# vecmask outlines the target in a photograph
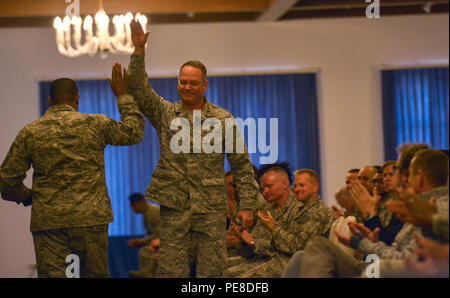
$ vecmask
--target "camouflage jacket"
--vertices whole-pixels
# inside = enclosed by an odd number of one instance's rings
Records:
[[[243,153],[225,153],[225,149],[220,153],[206,153],[202,148],[200,153],[193,153],[193,114],[184,109],[181,101],[172,103],[162,98],[152,89],[145,71],[144,56],[132,55],[130,64],[128,69],[129,91],[136,98],[139,108],[157,131],[160,143],[160,155],[157,167],[153,174],[146,195],[150,200],[157,202],[164,206],[177,210],[184,210],[189,196],[191,209],[195,213],[221,212],[225,213],[227,209],[226,190],[224,166],[224,159],[226,155],[235,176],[236,183],[239,189],[240,209],[254,209],[258,191],[258,186],[255,180],[249,156],[246,147]],[[177,153],[171,151],[171,139],[179,131],[170,129],[173,120],[186,119],[190,125],[190,153],[181,152]],[[203,121],[207,118],[216,118],[221,122],[222,136],[225,136],[225,118],[234,118],[229,112],[222,108],[209,102],[205,99],[205,103],[201,111],[201,119],[194,119],[198,122]],[[202,138],[211,131],[200,130]]]
[[[260,256],[272,256],[277,252],[281,252],[282,256],[289,256],[299,250],[303,249],[310,239],[318,235],[327,236],[334,219],[331,209],[325,205],[319,195],[315,197],[306,205],[296,199],[294,194],[290,192],[288,199],[284,206],[279,209],[273,204],[263,210],[263,214],[267,214],[267,209],[271,213],[273,218],[280,225],[275,225],[271,232],[259,221],[257,223],[252,233],[255,243],[254,253]]]
[[[147,233],[147,237],[144,238],[144,242],[145,244],[149,244],[153,239],[158,238],[160,237],[161,221],[160,214],[160,210],[159,206],[155,205],[156,204],[147,203],[148,207],[146,211],[144,213],[144,225],[146,229]]]
[[[448,225],[447,228],[447,234],[445,234],[445,229],[441,227],[436,230],[444,233],[442,234],[433,234],[433,231],[422,231],[422,229],[406,222],[395,238],[394,243],[390,246],[381,241],[373,243],[369,239],[365,238],[359,242],[358,249],[364,254],[377,254],[382,259],[402,259],[408,256],[415,256],[413,251],[417,246],[417,245],[412,235],[415,233],[420,236],[430,237],[441,242],[445,242],[445,236],[448,243]],[[418,195],[419,197],[428,200],[433,197],[437,197],[436,204],[439,218],[447,218],[447,224],[448,222],[448,187],[441,187]],[[434,227],[438,224],[434,224],[433,228],[437,229]]]
[[[14,201],[22,201],[26,199],[21,195],[27,191],[22,182],[31,166],[34,168],[32,187],[31,231],[36,231],[107,224],[113,220],[113,216],[105,179],[104,162],[104,150],[107,145],[128,145],[140,142],[143,137],[145,121],[131,95],[125,95],[118,98],[118,104],[121,115],[121,121],[117,122],[104,115],[96,114],[84,114],[80,113],[70,106],[65,104],[51,106],[41,118],[25,126],[18,134],[1,166],[0,175],[2,197],[7,200]]]

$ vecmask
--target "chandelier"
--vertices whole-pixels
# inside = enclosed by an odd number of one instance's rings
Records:
[[[133,52],[134,48],[131,38],[131,34],[130,23],[134,16],[129,12],[124,15],[116,15],[111,19],[115,29],[114,35],[110,35],[109,30],[109,18],[101,6],[93,19],[89,14],[85,17],[83,23],[81,17],[75,15],[71,17],[65,16],[63,20],[59,17],[55,17],[53,24],[56,32],[56,40],[58,51],[62,54],[69,57],[77,57],[88,53],[92,58],[98,51],[102,59],[106,58],[108,53],[117,54],[129,54]],[[134,18],[139,21],[143,28],[144,32],[146,31],[147,19],[145,15],[137,13]],[[94,20],[96,27],[94,32],[93,26]],[[83,35],[81,28],[83,28],[84,33]],[[84,41],[82,41],[83,37],[84,34]]]

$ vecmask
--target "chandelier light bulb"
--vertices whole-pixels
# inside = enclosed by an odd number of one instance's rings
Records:
[[[60,17],[56,17],[54,20],[53,24],[53,28],[57,29],[58,30],[62,30],[63,26],[63,25],[62,21]]]
[[[100,57],[105,58],[109,53],[116,54],[131,54],[134,49],[131,38],[131,30],[129,25],[132,19],[138,20],[141,24],[145,32],[146,31],[147,17],[138,13],[133,17],[132,13],[128,12],[124,15],[116,15],[112,17],[112,21],[114,29],[113,35],[109,31],[109,25],[110,19],[102,8],[95,14],[94,18],[89,15],[85,16],[84,21],[78,15],[71,18],[67,16],[62,19],[56,16],[52,24],[55,30],[57,47],[59,52],[64,55],[70,57],[77,57],[86,54],[93,56],[100,51]]]

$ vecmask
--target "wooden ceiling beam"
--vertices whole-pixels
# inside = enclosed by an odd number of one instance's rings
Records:
[[[298,1],[299,0],[273,0],[270,7],[258,17],[257,21],[260,22],[273,22],[277,20],[289,11]]]
[[[265,11],[274,0],[173,0],[153,0],[149,1],[143,0],[103,0],[103,7],[107,14],[123,14],[129,11],[133,13],[138,12],[149,14],[163,14],[219,12],[236,12]],[[0,0],[0,17],[19,17],[42,16],[61,16],[65,14],[66,8],[72,3],[66,3],[65,0]],[[95,14],[99,8],[99,1],[80,0],[80,15]]]

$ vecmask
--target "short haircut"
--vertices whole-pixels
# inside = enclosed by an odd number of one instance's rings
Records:
[[[300,169],[294,172],[294,176],[297,176],[301,174],[308,174],[312,183],[315,184],[320,185],[320,181],[318,173],[313,170],[309,169]]]
[[[382,168],[383,172],[385,169],[386,168],[390,166],[393,165],[393,167],[395,170],[397,166],[397,162],[393,160],[389,160],[385,162],[384,161]]]
[[[421,150],[425,149],[429,149],[429,146],[427,144],[415,143],[404,143],[397,148],[397,151],[399,155],[399,158],[397,164],[397,169],[401,177],[405,172],[407,173],[411,161],[416,153]]]
[[[350,169],[347,173],[354,173],[358,174],[360,170],[359,168],[352,168],[354,169]]]
[[[137,203],[137,202],[145,200],[145,197],[140,193],[134,193],[129,196],[129,200],[131,204]]]
[[[78,93],[78,89],[76,83],[72,79],[66,78],[62,78],[55,80],[51,83],[50,90],[50,95],[52,99],[57,103],[70,103],[74,102]]]
[[[350,197],[349,193],[348,192],[347,187],[342,187],[336,191],[335,196],[336,197],[340,197],[344,196],[346,197]]]
[[[289,185],[293,184],[292,183],[292,169],[289,163],[285,161],[284,162],[280,162],[271,164],[265,164],[261,166],[260,167],[258,170],[258,176],[260,180],[261,178],[264,174],[266,172],[271,168],[278,167],[284,169],[284,170],[288,176],[289,181]]]
[[[207,70],[204,64],[201,62],[197,60],[192,60],[185,62],[180,68],[180,73],[185,66],[189,66],[200,69],[202,72],[202,77],[203,81],[206,81],[207,74]]]
[[[282,178],[286,179],[289,184],[289,179],[288,174],[287,174],[285,169],[281,167],[271,167],[273,168],[269,168],[264,174],[264,175],[270,173],[270,172],[274,172],[278,174],[282,174]]]
[[[383,171],[382,166],[378,165],[374,165],[373,168],[375,169],[376,175],[377,173],[382,174]]]
[[[417,152],[414,157],[414,162],[410,165],[415,174],[420,168],[423,172],[430,184],[436,187],[442,186],[446,185],[448,177],[449,165],[448,166],[449,159],[444,153],[439,150],[431,149],[425,149]]]
[[[234,175],[232,171],[228,171],[227,173],[226,171],[225,177],[227,177],[231,175]]]

